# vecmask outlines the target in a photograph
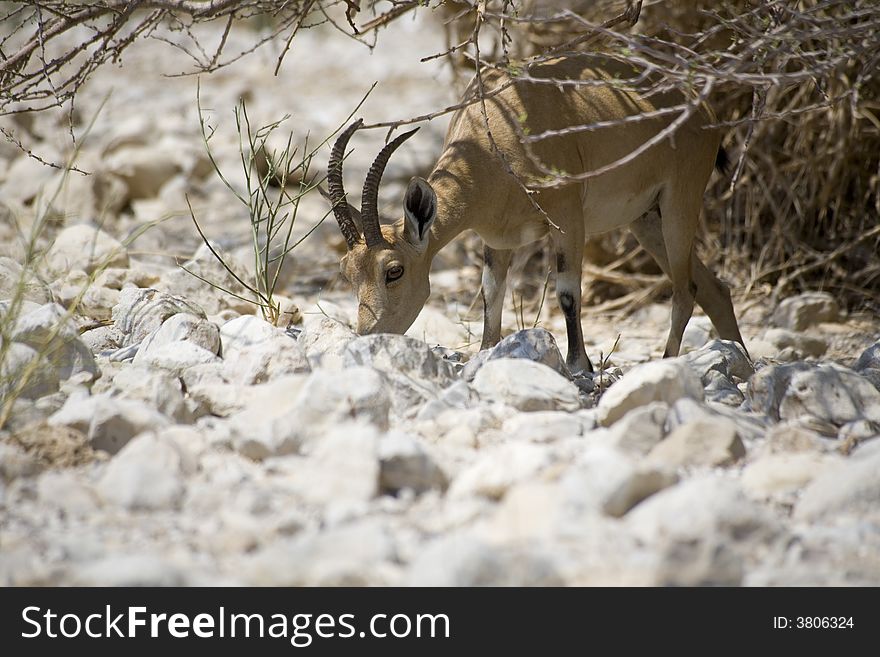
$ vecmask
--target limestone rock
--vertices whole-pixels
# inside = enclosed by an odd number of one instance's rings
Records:
[[[833,322],[839,320],[840,312],[837,301],[832,294],[824,292],[807,292],[797,296],[788,298],[782,301],[774,312],[772,319],[774,325],[794,331],[800,331],[823,322]]]
[[[433,489],[444,490],[447,484],[447,479],[441,468],[435,463],[430,454],[415,437],[399,432],[391,431],[380,438],[378,445],[378,454],[380,462],[380,487],[383,492],[395,493],[404,489],[409,489],[419,493]]]
[[[730,421],[720,417],[715,421],[699,420],[679,426],[653,448],[648,456],[648,462],[672,468],[700,466],[714,467],[731,465],[745,456],[745,448],[739,435],[737,426]]]
[[[661,401],[670,404],[683,397],[701,401],[705,395],[699,378],[688,364],[680,359],[666,359],[661,361],[655,361],[634,367],[608,389],[601,398],[597,407],[599,425],[608,426],[613,424],[633,409],[657,401]]]
[[[122,244],[105,232],[85,224],[78,224],[66,228],[59,232],[46,255],[46,262],[50,271],[60,274],[75,269],[91,273],[100,267],[126,267],[128,263],[128,254]]]
[[[478,370],[487,362],[498,359],[526,359],[545,365],[565,377],[570,377],[570,373],[551,333],[542,328],[535,328],[521,330],[504,338],[495,347],[480,352],[467,363],[461,376],[467,381],[472,381]]]
[[[178,313],[185,313],[202,318],[206,316],[203,310],[185,299],[172,296],[154,289],[126,288],[120,292],[119,303],[112,309],[112,317],[115,327],[124,335],[123,346],[139,344],[151,333],[159,329],[167,319]]]
[[[503,358],[491,360],[478,370],[472,385],[483,400],[505,403],[522,411],[537,411],[554,410],[573,411],[579,409],[581,405],[577,387],[564,377],[545,365],[524,359]]]
[[[173,442],[153,433],[144,433],[127,444],[109,463],[98,483],[98,491],[106,502],[134,510],[144,509],[151,510],[173,508],[179,505],[185,490],[185,474],[195,467]]]
[[[115,454],[135,436],[145,431],[162,428],[169,424],[169,420],[159,412],[141,401],[115,398],[105,393],[84,398],[76,395],[71,396],[60,410],[49,418],[49,424],[72,427],[86,435],[92,447]]]

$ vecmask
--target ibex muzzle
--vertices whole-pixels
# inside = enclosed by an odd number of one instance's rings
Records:
[[[527,66],[532,81],[511,81],[506,73],[492,70],[482,74],[486,90],[507,87],[485,99],[491,141],[479,102],[466,106],[453,114],[442,153],[428,179],[412,178],[404,197],[402,218],[392,225],[380,226],[377,208],[378,184],[391,153],[416,131],[405,132],[383,148],[366,177],[360,214],[346,202],[342,179],[342,161],[348,141],[362,123],[357,120],[340,135],[332,149],[328,178],[333,209],[349,248],[340,269],[358,293],[358,333],[405,332],[416,318],[430,294],[429,269],[436,253],[464,230],[472,229],[485,241],[482,292],[484,302],[483,349],[499,341],[507,273],[513,250],[549,234],[556,262],[556,296],[567,323],[568,364],[572,371],[593,371],[584,347],[581,320],[581,272],[585,237],[626,225],[672,280],[672,320],[664,356],[676,356],[696,300],[708,314],[721,338],[743,343],[727,288],[694,254],[694,241],[705,188],[719,153],[720,133],[710,126],[715,116],[702,105],[679,126],[672,138],[660,140],[640,155],[597,176],[560,187],[544,189],[528,197],[520,181],[540,179],[539,167],[574,174],[598,170],[627,156],[663,131],[680,112],[662,112],[690,101],[677,91],[656,91],[648,98],[626,88],[625,79],[635,73],[623,64],[599,55],[578,55]],[[533,144],[529,153],[519,135],[549,135]],[[606,124],[586,130],[565,130],[573,126]]]

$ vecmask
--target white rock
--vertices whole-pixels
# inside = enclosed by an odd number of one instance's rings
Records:
[[[219,334],[222,345],[222,353],[225,358],[233,353],[247,347],[261,344],[272,341],[275,337],[284,336],[284,331],[260,318],[253,315],[242,315],[223,324],[220,328]]]
[[[141,366],[125,366],[113,378],[113,390],[116,396],[122,398],[139,400],[177,422],[188,422],[193,419],[185,400],[183,389],[180,379],[164,371],[151,369]]]
[[[316,532],[305,532],[292,539],[277,541],[249,556],[242,562],[241,571],[246,584],[261,586],[369,586],[394,584],[396,571],[390,564],[397,560],[394,540],[388,528],[374,521],[367,520]]]
[[[254,397],[241,411],[230,416],[229,423],[233,444],[238,452],[251,459],[259,460],[274,455],[292,454],[298,451],[303,440],[300,428],[300,422],[296,415],[299,392],[304,389],[308,377],[301,375],[290,375],[253,387]]]
[[[455,382],[443,390],[436,399],[430,400],[418,409],[417,420],[432,420],[447,411],[454,410],[463,410],[475,405],[479,402],[479,397],[469,384],[460,380]]]
[[[702,419],[679,426],[653,448],[648,456],[648,462],[657,465],[672,468],[702,466],[714,467],[731,465],[745,456],[745,448],[739,434],[737,425],[726,419],[720,417],[712,420]]]
[[[179,505],[185,491],[185,474],[195,469],[175,443],[154,433],[144,433],[127,443],[110,462],[98,482],[98,491],[107,503],[114,504],[133,510],[143,509],[150,510],[175,508]]]
[[[455,534],[439,538],[428,545],[411,564],[407,572],[405,582],[407,586],[456,587],[493,586],[559,586],[565,583],[550,555],[534,547],[527,545],[512,547],[492,546],[468,534]]]
[[[880,421],[880,392],[866,379],[854,371],[834,363],[823,363],[816,365],[804,363],[794,363],[790,365],[769,366],[759,371],[749,382],[748,395],[752,407],[763,412],[772,418],[795,420],[805,415],[837,427],[861,419]]]
[[[718,404],[704,404],[683,396],[671,406],[667,415],[665,428],[668,433],[681,426],[700,421],[712,423],[725,419],[735,424],[739,435],[745,442],[757,440],[763,437],[769,425],[766,417],[759,414]]]
[[[630,411],[610,427],[598,428],[586,435],[586,439],[591,443],[599,444],[616,449],[632,456],[641,456],[645,455],[662,440],[665,434],[664,428],[669,410],[669,406],[664,402],[653,402],[643,406],[637,407]]]
[[[51,299],[51,291],[38,278],[34,272],[25,270],[17,261],[7,257],[0,257],[0,299],[6,300],[14,298],[17,293],[21,295],[23,299],[40,304],[48,303]]]
[[[157,369],[165,370],[179,376],[192,367],[221,362],[218,356],[188,340],[179,340],[176,342],[172,342],[150,349],[142,356],[136,359],[136,364]]]
[[[709,382],[708,375],[714,371],[727,379],[744,381],[750,378],[754,372],[754,368],[745,353],[742,346],[737,342],[725,340],[713,340],[695,351],[684,356],[681,360],[688,364],[700,377],[705,386]]]
[[[183,372],[182,379],[189,398],[195,401],[204,412],[221,417],[226,417],[245,409],[252,399],[259,397],[261,391],[259,386],[249,386],[230,382],[225,367],[225,363],[210,363],[192,367]]]
[[[158,329],[170,317],[178,313],[186,313],[204,318],[205,314],[201,308],[182,298],[172,296],[151,288],[132,288],[124,288],[120,293],[119,302],[112,310],[112,317],[116,328],[125,336],[123,346],[139,344],[151,333]]]
[[[37,482],[37,493],[41,504],[53,509],[57,509],[69,516],[93,517],[102,505],[102,501],[96,489],[80,475],[71,470],[47,470],[39,478]]]
[[[471,381],[482,366],[489,361],[500,359],[524,359],[545,365],[565,377],[569,377],[569,371],[554,339],[550,332],[542,328],[535,328],[521,330],[504,338],[495,347],[480,352],[469,361],[461,374],[465,380]]]
[[[671,472],[648,465],[638,465],[622,453],[606,447],[595,447],[589,449],[580,456],[575,467],[568,471],[561,481],[562,487],[568,491],[567,497],[582,506],[599,511],[613,517],[621,517],[636,505],[657,492],[677,482],[677,477]]]
[[[33,456],[17,445],[11,444],[4,442],[0,442],[0,482],[8,482],[18,478],[32,476],[40,472],[41,467],[37,460]]]
[[[426,304],[406,333],[406,335],[415,338],[431,345],[441,345],[453,348],[457,348],[469,342],[468,331],[463,324],[452,321],[446,314]]]
[[[565,439],[579,437],[592,428],[592,422],[588,418],[577,413],[570,413],[559,411],[540,411],[542,412],[522,413],[514,415],[505,421],[502,427],[503,434],[510,440],[540,443],[547,443]]]
[[[560,482],[540,479],[526,481],[513,486],[498,503],[485,531],[487,538],[502,543],[524,543],[530,541],[553,541],[575,535],[583,528],[591,525],[600,512],[597,508],[582,503],[581,491],[575,486],[564,487]]]
[[[135,357],[135,364],[142,365],[146,367],[165,370],[179,376],[188,369],[195,366],[221,362],[220,358],[212,352],[201,347],[193,342],[181,340],[151,348],[141,355],[140,349]]]
[[[86,317],[103,321],[111,319],[112,315],[112,309],[117,305],[120,292],[116,290],[96,285],[89,285],[76,305],[76,311]],[[70,307],[75,301],[76,295],[68,301],[63,294],[56,294],[59,301]],[[81,290],[75,290],[75,295],[79,294]]]
[[[737,408],[741,406],[745,400],[745,396],[738,386],[718,372],[714,370],[710,370],[703,378],[705,399],[710,402],[714,402]]]
[[[58,189],[57,195],[52,200],[53,205],[62,209],[68,222],[74,219],[87,221],[97,217],[104,219],[112,219],[123,209],[126,200],[124,184],[115,176],[101,171],[99,162],[88,155],[83,162],[82,151],[77,161],[78,167],[90,170],[89,176],[62,170],[56,172],[48,188],[54,191]]]
[[[853,369],[856,371],[861,372],[867,369],[880,369],[880,342],[878,342],[866,349],[865,349],[853,365]]]
[[[423,405],[426,401],[436,399],[443,388],[452,384],[457,379],[452,365],[432,352],[427,343],[406,336],[387,334],[361,336],[349,342],[342,355],[343,367],[369,366],[383,373],[391,386],[390,397],[396,415],[406,415],[413,407]]]
[[[696,315],[691,317],[685,329],[682,339],[680,353],[683,355],[701,348],[709,342],[713,333],[714,328],[709,317]]]
[[[880,504],[880,449],[871,455],[861,459],[852,459],[842,467],[830,469],[813,480],[804,491],[801,499],[795,509],[795,519],[813,521],[823,518],[834,518],[847,514],[859,515],[875,512]]]
[[[84,398],[76,395],[70,396],[63,407],[49,418],[49,424],[69,426],[79,431],[87,436],[92,447],[115,454],[135,436],[145,431],[162,428],[169,424],[169,420],[158,411],[138,400],[113,398],[107,393]]]
[[[703,476],[691,479],[658,493],[634,508],[626,517],[627,525],[636,537],[651,547],[654,554],[654,583],[664,585],[736,585],[742,582],[746,555],[757,546],[767,545],[779,534],[780,526],[768,513],[747,498],[736,482],[714,476]]]
[[[89,170],[88,176],[58,170],[49,188],[54,190],[61,188],[53,203],[64,210],[65,218],[72,219],[90,220],[96,217],[109,218],[117,216],[125,206],[128,196],[128,189],[121,178],[102,169],[104,163],[97,158],[89,157],[83,162],[81,158],[77,160],[78,166]]]
[[[80,338],[75,325],[66,311],[58,304],[46,304],[33,311],[18,317],[11,336],[13,341],[25,344],[39,352],[40,356],[56,370],[59,380],[65,380],[83,373],[88,375],[89,379],[97,377],[99,371],[91,351]]]
[[[378,452],[380,463],[380,487],[383,492],[395,493],[404,489],[410,489],[418,493],[433,489],[446,489],[447,479],[441,468],[435,463],[430,454],[420,442],[412,436],[398,431],[391,431],[380,438],[378,445]]]
[[[100,354],[103,352],[111,352],[120,348],[124,339],[124,335],[114,326],[102,326],[85,331],[80,337],[93,354]]]
[[[349,296],[341,297],[337,296],[332,300],[321,298],[317,299],[313,305],[307,306],[304,312],[304,328],[309,329],[313,323],[323,323],[323,319],[329,319],[342,324],[352,330],[357,322],[358,309],[356,300]]]
[[[120,148],[114,151],[106,160],[105,164],[109,172],[123,180],[128,188],[128,199],[136,199],[151,198],[157,196],[162,186],[177,174],[181,170],[174,153],[151,144],[137,147],[133,146]]]
[[[295,400],[295,417],[308,434],[311,427],[320,427],[325,428],[349,420],[363,420],[383,431],[388,429],[388,414],[390,407],[386,383],[380,373],[370,368],[362,367],[353,367],[346,370],[343,377],[334,372],[318,371],[314,372],[306,379]]]
[[[262,383],[283,376],[310,372],[311,368],[305,354],[295,340],[283,333],[264,342],[233,350],[229,353],[224,353],[224,372],[229,379],[239,385],[248,385]]]
[[[11,395],[24,399],[37,399],[58,391],[60,382],[57,369],[34,349],[24,344],[18,343],[11,343],[8,347],[0,366],[0,397],[5,399]]]
[[[443,444],[472,448],[478,447],[484,437],[494,429],[499,429],[505,417],[515,413],[509,406],[491,405],[462,410],[456,409],[446,410],[427,422],[423,422],[418,425],[423,435],[433,440],[441,439]]]
[[[751,496],[758,499],[795,493],[803,488],[822,473],[840,468],[843,460],[833,455],[810,453],[792,453],[790,454],[768,454],[747,465],[743,472],[742,483],[745,491]]]
[[[73,566],[69,573],[70,582],[77,586],[132,587],[155,586],[167,587],[197,585],[203,582],[193,578],[191,571],[177,566],[166,557],[155,554],[142,554],[115,554]]]
[[[379,493],[380,469],[378,450],[378,434],[375,428],[369,425],[350,423],[342,423],[315,441],[308,458],[303,460],[294,483],[299,494],[311,505],[345,507],[352,505],[363,505]]]
[[[15,199],[24,203],[28,203],[47,190],[52,190],[50,183],[54,174],[54,170],[26,154],[22,154],[11,163],[2,183],[3,197]],[[42,156],[55,159],[54,155],[41,152]],[[59,159],[63,161],[63,156]]]
[[[425,342],[411,337],[388,334],[380,334],[358,337],[347,344],[344,353],[344,365],[349,366],[369,366],[388,374],[400,373],[415,381],[434,383],[442,388],[455,382],[456,374],[450,363],[435,355]]]
[[[828,344],[824,339],[785,329],[771,328],[764,333],[763,339],[770,344],[779,352],[789,351],[783,360],[795,360],[807,357],[821,357],[828,350]]]
[[[796,331],[800,331],[823,322],[833,322],[839,320],[840,312],[837,301],[833,295],[825,292],[807,292],[797,296],[788,298],[782,301],[774,312],[772,320],[776,326]]]
[[[218,327],[213,323],[199,316],[181,312],[173,315],[164,321],[159,328],[147,335],[141,344],[134,359],[135,364],[142,361],[163,346],[177,342],[189,342],[215,355],[220,352],[220,335]]]
[[[363,421],[383,431],[388,429],[388,417],[390,406],[386,384],[381,374],[369,368],[358,367],[346,370],[344,377],[337,373],[318,369],[309,376],[293,375],[281,377],[261,386],[255,397],[244,410],[230,417],[230,425],[236,449],[250,458],[261,459],[268,456],[296,453],[303,445],[322,436],[337,425],[352,421]]]
[[[501,498],[511,486],[536,476],[539,472],[552,464],[556,459],[552,452],[545,447],[529,443],[508,443],[493,449],[487,449],[475,460],[452,480],[449,491],[450,497],[464,497],[476,495],[496,499]]]
[[[479,369],[473,380],[473,386],[482,399],[507,404],[522,411],[536,411],[553,410],[574,411],[579,409],[581,405],[577,387],[564,377],[545,365],[524,359],[502,358],[489,361]]]
[[[771,453],[790,453],[819,452],[823,450],[823,445],[820,435],[800,422],[796,421],[784,421],[773,425],[766,431],[766,439],[767,447]]]
[[[699,400],[703,400],[703,388],[699,378],[689,366],[680,359],[666,359],[636,366],[610,387],[602,396],[597,407],[599,425],[610,426],[633,409],[655,401],[661,401],[670,404],[683,397]]]
[[[128,267],[128,255],[123,245],[105,232],[84,223],[68,227],[59,232],[46,255],[47,266],[54,273],[62,274],[74,268],[90,273],[101,267]]]
[[[782,549],[772,551],[750,575],[745,583],[752,586],[828,587],[877,586],[880,581],[880,532],[872,531],[872,525],[857,515],[834,519],[833,523],[798,523],[795,538]]]
[[[101,156],[109,156],[123,148],[147,146],[154,141],[157,132],[156,115],[141,113],[126,113],[125,116],[120,117],[119,121],[115,122],[102,137]]]
[[[348,343],[358,337],[351,329],[342,323],[329,317],[321,316],[317,318],[307,319],[304,328],[297,341],[302,348],[313,368],[320,366],[327,368],[337,367],[341,369],[342,356]]]
[[[880,437],[880,422],[865,419],[861,419],[848,422],[842,426],[838,432],[837,437],[842,441],[851,441],[858,443]]]
[[[18,303],[14,304],[12,299],[7,300],[0,300],[0,319],[5,319],[10,312],[14,314],[15,318],[8,321],[16,321],[21,317],[37,310],[41,308],[41,305],[25,299],[19,301]]]
[[[173,296],[181,297],[202,309],[209,315],[215,315],[225,310],[232,310],[242,314],[253,313],[256,305],[245,300],[254,298],[253,294],[234,278],[203,244],[194,255],[192,259],[185,262],[181,269],[165,272],[155,284],[156,289]],[[217,252],[240,279],[246,281],[253,280],[248,264],[238,257],[214,245]]]

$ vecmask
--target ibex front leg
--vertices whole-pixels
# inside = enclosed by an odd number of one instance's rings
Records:
[[[581,293],[582,263],[584,247],[584,232],[574,227],[569,227],[567,234],[554,234],[552,240],[556,263],[556,293],[558,302],[565,318],[568,342],[567,365],[570,371],[574,374],[593,371],[593,366],[585,351],[581,320]]]
[[[481,292],[484,304],[483,334],[480,350],[493,347],[499,342],[501,335],[501,323],[507,276],[512,254],[512,250],[496,250],[486,245],[484,249],[484,258],[482,274],[482,288]]]

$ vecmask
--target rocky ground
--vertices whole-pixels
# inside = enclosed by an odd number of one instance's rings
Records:
[[[827,293],[809,293],[786,299],[775,308],[740,303],[743,328],[753,361],[735,345],[714,339],[705,317],[696,316],[688,326],[684,356],[661,361],[670,309],[652,304],[623,319],[586,315],[590,356],[613,353],[594,378],[571,378],[555,341],[565,335],[563,320],[548,302],[537,327],[518,331],[512,302],[505,315],[506,339],[490,352],[477,353],[479,323],[468,310],[479,275],[464,242],[451,245],[434,266],[432,301],[407,336],[356,336],[350,328],[355,299],[334,280],[342,241],[334,225],[324,224],[297,249],[282,274],[284,329],[263,322],[252,305],[214,288],[176,266],[238,289],[202,244],[185,212],[188,194],[216,246],[244,276],[249,272],[247,219],[212,171],[199,138],[193,78],[161,78],[154,62],[176,73],[165,44],[147,43],[134,50],[123,68],[102,71],[82,92],[76,129],[80,135],[103,101],[77,161],[89,177],[46,169],[7,144],[0,149],[1,300],[25,291],[20,308],[0,304],[7,332],[0,393],[6,398],[25,372],[29,376],[0,439],[0,584],[528,585],[880,585],[880,429],[880,321],[844,313]],[[417,59],[443,48],[442,35],[405,21],[387,32],[375,54],[316,29],[304,34],[287,60],[302,62],[281,78],[271,77],[275,56],[260,54],[202,80],[202,99],[221,127],[211,145],[235,185],[237,146],[229,125],[236,98],[249,96],[254,116],[270,120],[292,111],[295,130],[324,134],[343,121],[372,78],[383,80],[361,112],[373,121],[421,113],[452,102],[455,93],[442,64],[430,69]],[[443,134],[444,122],[434,122],[389,167],[383,200],[399,198],[402,180],[428,166]],[[44,114],[25,126],[43,156],[65,159],[67,116]],[[25,235],[41,216],[49,219],[36,243],[46,251],[33,272],[23,272]],[[352,178],[365,169],[382,135],[360,140],[349,163]],[[301,235],[327,210],[320,198],[307,197],[301,207]]]

